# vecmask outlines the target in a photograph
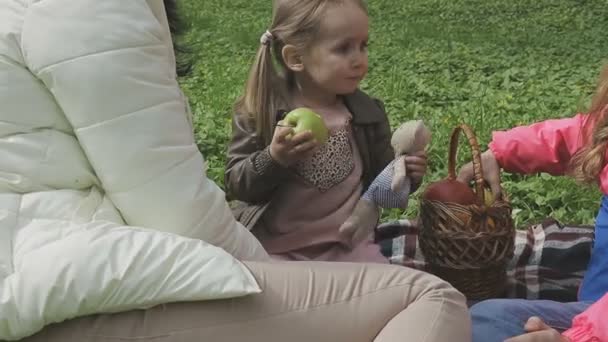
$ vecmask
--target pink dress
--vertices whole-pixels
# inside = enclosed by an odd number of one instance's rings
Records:
[[[381,254],[379,246],[373,243],[371,234],[369,240],[353,248],[349,247],[339,233],[338,229],[350,215],[361,196],[363,187],[362,180],[363,167],[359,151],[352,134],[350,122],[352,116],[323,116],[330,131],[330,136],[327,142],[310,158],[297,164],[293,169],[293,176],[288,182],[277,189],[261,219],[261,228],[254,228],[253,232],[269,253],[278,259],[297,261],[335,261],[388,263],[388,259]]]
[[[598,301],[591,306],[584,312],[580,314],[573,319],[573,327],[563,333],[563,336],[567,337],[571,342],[608,342],[608,294],[606,294]]]

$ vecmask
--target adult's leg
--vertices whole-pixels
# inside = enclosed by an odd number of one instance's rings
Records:
[[[389,265],[344,263],[302,262],[284,262],[266,263],[246,262],[264,290],[261,294],[225,300],[166,304],[146,310],[131,311],[123,313],[88,316],[49,326],[37,335],[27,338],[22,342],[114,342],[131,340],[161,342],[238,341],[260,342],[279,341],[307,342],[312,341],[386,342],[399,341],[438,341],[469,342],[471,337],[469,316],[463,295],[435,276],[407,268]]]
[[[533,316],[537,316],[544,320],[547,324],[558,331],[562,331],[570,327],[574,316],[584,311],[591,304],[582,302],[564,303],[546,300],[504,299],[493,299],[480,302],[471,307],[471,315],[473,327],[473,342],[503,342],[505,339],[519,335],[524,333],[524,326],[527,320]]]
[[[371,239],[363,242],[353,248],[351,248],[339,243],[329,243],[316,246],[312,246],[281,254],[272,255],[273,259],[288,261],[321,261],[342,262],[365,263],[374,263],[389,264],[389,260],[381,253],[379,245],[374,243]]]

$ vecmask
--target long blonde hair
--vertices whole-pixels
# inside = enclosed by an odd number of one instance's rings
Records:
[[[362,0],[275,0],[274,4],[272,24],[268,30],[272,36],[272,41],[268,44],[261,43],[249,72],[243,95],[238,99],[235,105],[235,112],[239,115],[245,115],[254,120],[256,127],[256,132],[266,145],[270,144],[274,130],[276,112],[288,104],[288,92],[294,85],[293,75],[286,66],[282,56],[283,47],[288,44],[293,45],[300,52],[305,51],[315,39],[320,28],[322,19],[328,8],[351,1],[357,5],[367,13],[366,6]]]
[[[608,145],[608,63],[603,68],[599,78],[596,91],[593,98],[588,117],[584,124],[582,132],[582,137],[587,140],[584,145],[573,157],[570,164],[570,173],[579,182],[592,184],[597,182],[599,175],[606,163],[605,157]]]

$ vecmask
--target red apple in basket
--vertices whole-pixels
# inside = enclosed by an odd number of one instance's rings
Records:
[[[466,184],[455,179],[448,178],[430,184],[422,195],[423,199],[428,200],[436,201],[444,203],[449,203],[463,205],[470,205],[478,203],[477,197],[471,188]],[[468,215],[461,213],[454,213],[464,225],[468,225],[470,217]]]
[[[466,184],[455,179],[448,178],[433,183],[429,185],[423,195],[424,200],[432,200],[447,203],[454,203],[462,205],[469,205],[476,204],[478,201],[476,196],[472,189]]]

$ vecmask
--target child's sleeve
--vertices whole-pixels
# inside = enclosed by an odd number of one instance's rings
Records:
[[[288,170],[276,162],[270,155],[268,146],[262,146],[256,134],[254,125],[250,120],[240,115],[235,115],[232,121],[232,138],[228,147],[228,151],[225,174],[225,185],[229,196],[241,201],[252,203],[261,203],[269,201],[274,190],[288,178]]]
[[[583,342],[608,341],[608,326],[606,317],[608,314],[608,293],[603,298],[591,306],[584,312],[580,314],[573,319],[573,327],[563,333],[563,336],[567,337],[571,342]]]
[[[508,172],[527,174],[545,172],[554,175],[563,175],[566,171],[571,158],[581,147],[583,142],[582,131],[586,115],[580,114],[571,118],[547,120],[530,125],[516,127],[506,131],[494,131],[489,147],[495,156],[500,166]]]

